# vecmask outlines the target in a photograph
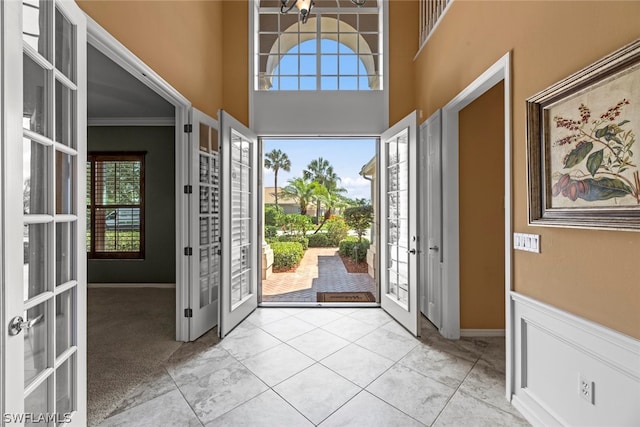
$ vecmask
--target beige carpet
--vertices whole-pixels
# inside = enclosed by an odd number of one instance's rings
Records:
[[[180,346],[180,342],[175,341],[175,289],[143,288],[118,289],[114,288],[97,288],[88,290],[88,352],[87,356],[88,368],[88,426],[96,426],[118,406],[136,386],[158,370]]]

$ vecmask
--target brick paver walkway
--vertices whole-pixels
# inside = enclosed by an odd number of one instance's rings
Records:
[[[305,253],[297,270],[290,273],[274,273],[266,280],[262,280],[262,302],[316,302],[316,292],[350,292],[367,291],[376,296],[376,286],[374,280],[366,273],[348,273],[337,252],[337,248],[309,248]]]

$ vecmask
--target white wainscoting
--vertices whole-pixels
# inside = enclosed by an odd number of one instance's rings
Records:
[[[597,324],[519,294],[512,291],[514,326],[513,330],[514,346],[514,390],[513,403],[534,426],[640,426],[640,341]],[[581,374],[584,379],[594,382],[594,405],[584,399],[579,392]]]

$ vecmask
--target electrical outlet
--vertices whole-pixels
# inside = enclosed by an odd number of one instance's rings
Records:
[[[590,404],[595,405],[595,400],[594,391],[595,383],[585,378],[584,376],[580,375],[579,383],[580,387],[579,392],[582,398],[589,402]]]

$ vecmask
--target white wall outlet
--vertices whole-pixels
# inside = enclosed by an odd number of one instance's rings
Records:
[[[514,237],[513,243],[514,249],[537,253],[540,253],[540,235],[534,234],[514,233],[513,237]]]
[[[595,398],[594,394],[595,388],[595,383],[587,379],[581,374],[579,378],[579,383],[580,387],[579,392],[582,398],[589,402],[590,404],[595,405]]]

